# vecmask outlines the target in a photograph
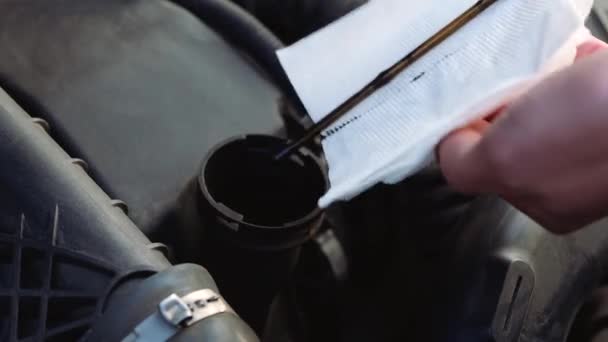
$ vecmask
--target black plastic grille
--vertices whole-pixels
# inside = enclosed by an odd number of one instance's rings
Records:
[[[100,299],[106,296],[104,292],[115,275],[109,268],[83,254],[77,253],[58,247],[56,242],[59,225],[59,208],[51,215],[48,226],[33,230],[24,214],[16,219],[2,218],[0,226],[0,341],[80,341],[86,334],[94,320],[100,315],[101,307]],[[13,221],[10,228],[7,223]]]

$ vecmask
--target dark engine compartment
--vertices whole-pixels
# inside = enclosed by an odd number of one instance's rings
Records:
[[[270,1],[173,0],[5,0],[0,2],[0,87],[9,95],[0,97],[1,114],[23,110],[49,131],[50,137],[81,166],[118,207],[128,206],[128,219],[111,208],[101,208],[118,228],[131,232],[134,223],[144,234],[126,233],[120,238],[149,246],[147,239],[168,246],[167,258],[158,256],[163,245],[118,254],[90,252],[88,248],[106,238],[101,227],[84,244],[67,242],[68,248],[48,247],[35,247],[12,231],[0,245],[0,340],[112,340],[126,336],[127,330],[103,336],[112,326],[105,317],[120,314],[112,305],[128,299],[120,291],[106,304],[101,303],[112,287],[110,280],[139,265],[155,265],[137,270],[136,274],[156,274],[172,263],[197,263],[209,269],[226,299],[264,341],[600,341],[606,316],[592,306],[603,301],[601,294],[608,260],[608,228],[605,220],[573,236],[555,237],[497,198],[469,198],[449,190],[438,171],[431,168],[397,186],[379,186],[354,201],[332,207],[298,246],[261,248],[265,241],[247,239],[247,251],[216,242],[217,237],[200,228],[195,185],[203,159],[215,145],[232,137],[247,134],[263,134],[295,138],[309,123],[273,55],[274,50],[307,34],[350,11],[364,1]],[[103,220],[69,219],[70,208],[85,202],[99,209],[88,187],[47,200],[40,187],[60,187],[63,182],[29,170],[52,163],[52,153],[40,154],[18,168],[13,156],[0,158],[3,213],[1,225],[13,226],[17,212],[26,217],[20,205],[33,207],[42,223],[50,213],[68,215],[66,226],[103,226]],[[92,269],[88,277],[99,277],[97,289],[63,295],[53,292],[52,280],[32,281],[41,293],[22,288],[30,279],[11,288],[16,260],[31,265],[28,275],[62,263]],[[13,155],[18,151],[11,129],[26,130],[21,126],[0,125],[0,154]],[[134,300],[151,312],[158,302],[143,296]],[[188,269],[178,269],[169,279],[188,279]],[[76,250],[92,257],[86,264],[72,254]],[[53,297],[64,309],[52,315]],[[63,281],[68,288],[80,279],[67,276]],[[248,182],[240,178],[235,187],[245,189]],[[133,317],[124,320],[133,328],[139,321]],[[40,140],[36,132],[19,138]],[[37,185],[23,186],[30,175]],[[220,333],[202,340],[222,340]],[[74,172],[57,167],[57,174]],[[206,278],[196,282],[214,283]]]

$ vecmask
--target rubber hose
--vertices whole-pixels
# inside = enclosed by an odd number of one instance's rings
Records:
[[[172,294],[183,296],[195,291],[203,289],[209,289],[217,293],[221,294],[209,273],[202,266],[191,264],[184,264],[174,266],[147,278],[123,283],[109,295],[103,315],[97,319],[95,324],[87,337],[87,341],[120,341],[133,332],[136,327],[158,310],[158,304]],[[170,340],[176,342],[205,341],[222,342],[260,342],[252,329],[235,314],[226,312],[217,314],[204,319],[192,325],[178,330],[176,334]],[[142,328],[144,333],[153,330],[149,325]]]

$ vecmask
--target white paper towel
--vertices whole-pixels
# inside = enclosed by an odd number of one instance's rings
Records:
[[[322,208],[338,200],[348,200],[380,182],[395,183],[414,173],[432,161],[435,145],[449,132],[487,113],[536,82],[548,73],[573,62],[578,43],[589,37],[583,23],[592,8],[592,0],[500,0],[483,13],[402,73],[392,82],[371,96],[323,133],[323,146],[328,161],[331,189],[318,203]],[[288,48],[278,51],[279,58],[297,92],[314,121],[318,121],[370,82],[381,72],[391,66],[476,3],[476,0],[373,0],[345,17]]]

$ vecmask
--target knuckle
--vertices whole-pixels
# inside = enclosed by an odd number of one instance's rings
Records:
[[[577,73],[571,83],[572,89],[575,89],[577,94],[578,94],[584,98],[587,103],[605,108],[608,103],[608,52],[604,52],[597,56],[590,57],[594,59],[584,70],[584,72]]]
[[[519,153],[514,143],[503,143],[496,141],[490,141],[483,146],[481,151],[487,163],[487,169],[498,188],[497,191],[502,192],[513,193],[525,189],[526,184],[525,176],[519,172],[517,166]]]

